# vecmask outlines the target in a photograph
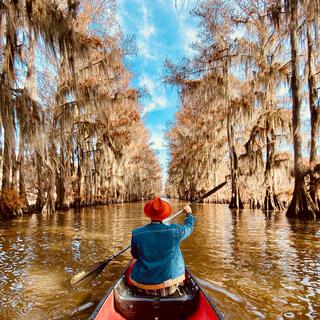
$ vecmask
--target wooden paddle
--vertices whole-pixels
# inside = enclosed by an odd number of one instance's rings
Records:
[[[75,285],[79,284],[81,282],[88,282],[92,280],[102,272],[104,268],[108,265],[108,263],[126,251],[132,246],[130,245],[129,245],[117,253],[116,253],[111,256],[100,262],[95,263],[95,264],[88,267],[82,271],[78,273],[71,278],[70,284],[74,286]],[[214,193],[223,187],[227,182],[225,180],[224,182],[220,184],[214,188],[198,199],[188,205],[192,206],[206,198]],[[172,220],[177,216],[181,214],[181,213],[185,211],[183,209],[181,210],[170,217],[162,221],[166,223]]]
[[[126,251],[132,246],[130,245],[125,248],[102,261],[94,264],[90,266],[73,276],[70,281],[70,284],[74,286],[75,285],[79,284],[81,282],[88,282],[92,280],[99,275],[108,264],[111,261]]]

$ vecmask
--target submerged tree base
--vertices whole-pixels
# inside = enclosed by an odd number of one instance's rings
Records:
[[[241,200],[240,196],[233,196],[231,199],[229,206],[230,209],[244,209],[244,206],[242,201]]]
[[[285,205],[279,200],[278,196],[272,193],[267,190],[264,202],[264,205],[263,209],[269,211],[282,211],[285,209]]]
[[[296,185],[294,190],[293,197],[286,213],[287,218],[288,217],[292,217],[306,219],[313,219],[320,218],[320,213],[316,206],[313,202],[310,196],[306,191],[304,187],[300,187]]]

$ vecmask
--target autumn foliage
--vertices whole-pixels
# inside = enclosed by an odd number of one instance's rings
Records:
[[[23,201],[15,190],[2,190],[0,196],[0,211],[1,213],[0,218],[8,218],[12,216],[18,216],[22,214],[23,210],[24,209],[25,209]]]
[[[230,208],[241,209],[244,205],[267,210],[287,210],[287,216],[313,219],[320,216],[320,205],[319,198],[320,184],[318,147],[319,137],[319,106],[315,103],[319,99],[316,88],[319,81],[319,66],[317,57],[319,53],[319,1],[276,1],[272,0],[240,1],[207,0],[198,4],[192,13],[199,21],[199,34],[197,42],[192,45],[197,52],[192,59],[185,59],[180,63],[166,62],[164,81],[179,87],[181,106],[173,125],[167,136],[171,154],[167,191],[171,196],[192,200],[227,177],[230,189],[209,200],[228,202]],[[309,105],[309,115],[302,118],[302,105]],[[309,126],[303,126],[303,120]]]
[[[125,56],[131,52],[131,42],[123,36],[116,20],[116,1],[28,1],[1,1],[0,86],[1,130],[3,137],[0,148],[2,175],[1,215],[31,210],[52,212],[56,209],[146,199],[159,192],[161,188],[160,167],[150,146],[148,134],[142,123],[139,104],[140,93],[129,86],[131,75],[124,63]]]

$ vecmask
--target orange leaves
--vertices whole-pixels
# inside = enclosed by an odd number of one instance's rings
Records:
[[[92,48],[97,48],[102,46],[102,40],[97,37],[91,36],[89,36],[85,34],[81,33],[77,33],[76,36],[78,41],[87,47]]]
[[[0,217],[4,218],[8,217],[13,214],[15,215],[19,214],[24,207],[24,205],[23,201],[15,190],[9,190],[2,190],[0,196]]]

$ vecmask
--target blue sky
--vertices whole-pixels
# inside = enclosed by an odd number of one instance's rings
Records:
[[[197,32],[195,19],[189,15],[189,13],[196,1],[187,0],[183,6],[178,4],[178,11],[175,5],[175,0],[118,0],[118,16],[119,22],[123,30],[126,35],[134,35],[136,39],[136,44],[138,51],[137,55],[130,57],[127,65],[133,74],[133,85],[137,87],[145,87],[149,92],[151,97],[142,99],[143,110],[142,113],[145,126],[149,129],[151,141],[155,150],[162,168],[164,179],[166,176],[166,168],[169,160],[168,149],[165,144],[164,133],[169,124],[174,121],[174,115],[179,105],[178,97],[176,89],[162,83],[161,79],[163,72],[163,64],[166,58],[175,62],[179,61],[183,57],[192,55],[193,51],[189,44],[195,40]]]

